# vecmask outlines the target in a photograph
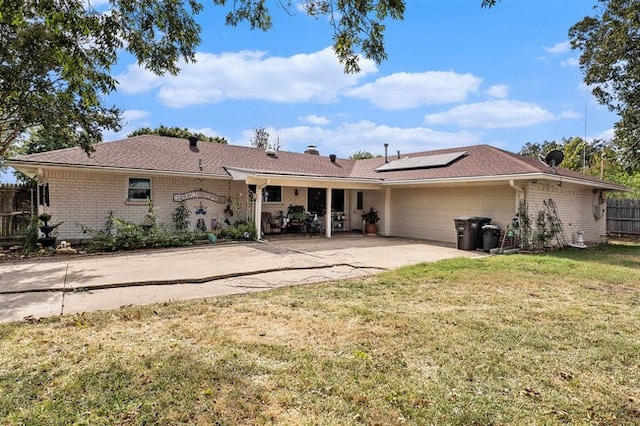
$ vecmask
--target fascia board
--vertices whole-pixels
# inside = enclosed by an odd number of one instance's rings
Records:
[[[259,182],[265,182],[269,185],[296,186],[304,186],[349,189],[363,189],[380,190],[382,181],[378,179],[356,178],[344,177],[344,178],[320,176],[284,175],[256,173],[250,176]]]
[[[631,189],[620,185],[603,182],[592,181],[557,175],[551,175],[543,173],[528,173],[523,174],[492,176],[460,177],[450,178],[425,179],[384,181],[381,186],[414,186],[418,185],[422,186],[439,185],[472,183],[497,182],[515,180],[547,180],[560,183],[570,183],[578,185],[607,190],[631,192]]]
[[[210,178],[230,180],[230,176],[226,174],[213,174],[198,172],[188,172],[168,171],[137,168],[127,168],[107,166],[83,165],[64,165],[41,162],[32,162],[17,160],[6,160],[4,164],[12,167],[28,176],[33,177],[37,174],[37,169],[66,170],[76,170],[102,172],[106,172],[114,174],[139,174],[158,176],[187,177],[200,178]]]

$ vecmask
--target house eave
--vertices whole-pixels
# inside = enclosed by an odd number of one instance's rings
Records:
[[[463,184],[475,184],[508,182],[512,180],[516,180],[520,181],[527,180],[545,180],[560,183],[569,183],[602,190],[632,192],[630,188],[624,187],[619,185],[601,181],[595,181],[558,175],[552,175],[545,173],[528,173],[524,174],[471,176],[444,178],[436,178],[405,180],[400,179],[392,180],[385,180],[381,186],[443,186]]]
[[[63,170],[76,170],[91,171],[137,175],[160,176],[185,177],[209,178],[229,180],[232,178],[227,174],[222,174],[198,172],[193,172],[136,168],[109,166],[83,165],[40,162],[35,162],[9,159],[5,161],[5,165],[10,166],[33,179],[37,176],[39,169]]]
[[[236,168],[227,167],[226,169],[235,180],[244,180],[247,184],[266,185],[297,186],[324,187],[329,188],[354,189],[380,189],[381,180],[369,178],[359,178],[313,175],[287,174],[257,172],[249,170]]]

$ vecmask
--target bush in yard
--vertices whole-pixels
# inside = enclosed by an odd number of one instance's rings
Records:
[[[255,226],[253,222],[237,222],[232,226],[222,229],[220,236],[228,239],[241,241],[254,240],[256,239],[256,231]]]
[[[92,237],[88,250],[97,251],[107,251],[130,250],[144,248],[154,248],[188,246],[206,240],[206,235],[196,231],[184,230],[172,231],[149,221],[148,215],[144,224],[138,224],[119,218],[111,211],[107,217],[105,229],[99,230],[83,227],[83,233],[89,233]]]
[[[198,230],[180,229],[169,229],[161,224],[157,224],[151,206],[148,214],[146,215],[142,224],[137,224],[118,217],[111,211],[107,216],[104,229],[98,230],[82,226],[82,232],[91,235],[91,240],[88,246],[89,251],[108,251],[131,250],[146,248],[159,248],[188,246],[208,241],[207,233]],[[256,240],[256,231],[253,223],[237,222],[233,225],[220,231],[220,238],[242,241]]]

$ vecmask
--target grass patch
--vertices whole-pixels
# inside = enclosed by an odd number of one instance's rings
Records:
[[[407,267],[365,279],[287,288],[270,292],[51,318],[37,324],[16,323],[0,325],[0,424],[277,424],[281,425],[512,424],[640,425],[640,245],[608,245],[580,251],[566,251],[534,256],[515,255],[475,259],[457,259]]]

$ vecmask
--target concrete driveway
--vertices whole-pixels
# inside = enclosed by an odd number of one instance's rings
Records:
[[[43,260],[0,264],[0,322],[16,321],[29,317],[35,318],[103,309],[112,309],[128,305],[138,305],[260,291],[286,286],[357,277],[407,265],[455,257],[480,257],[485,253],[462,251],[449,247],[417,240],[365,236],[358,234],[346,234],[329,239],[321,237],[307,237],[281,238],[263,242],[232,243],[188,248],[144,251],[117,254],[62,258],[58,257]]]

